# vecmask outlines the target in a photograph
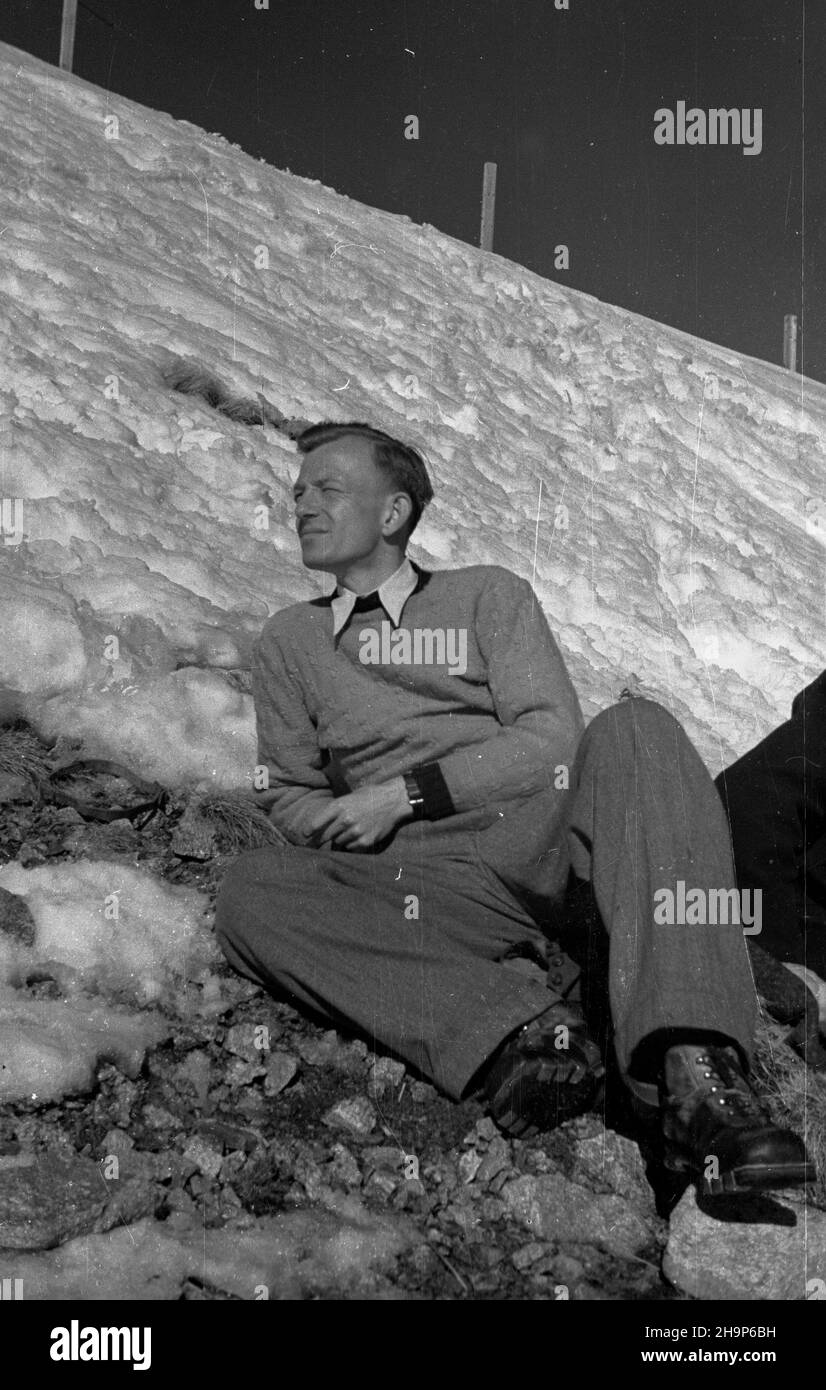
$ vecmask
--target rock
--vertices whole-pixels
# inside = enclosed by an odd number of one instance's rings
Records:
[[[513,1215],[539,1239],[576,1240],[594,1243],[614,1254],[622,1256],[632,1255],[652,1242],[658,1230],[656,1220],[643,1218],[626,1200],[613,1194],[599,1195],[555,1173],[538,1176],[523,1176],[506,1183],[500,1194]]]
[[[236,1103],[236,1108],[251,1124],[258,1124],[263,1122],[267,1113],[267,1101],[261,1093],[253,1089],[247,1089],[240,1092],[240,1098]]]
[[[98,1152],[101,1157],[117,1154],[134,1149],[134,1141],[128,1133],[118,1128],[114,1128],[106,1133],[98,1148]]]
[[[343,1145],[338,1143],[333,1146],[333,1156],[326,1168],[326,1175],[331,1182],[342,1184],[350,1188],[360,1187],[362,1179],[361,1172],[356,1157]]]
[[[554,1246],[546,1242],[541,1241],[537,1242],[529,1242],[514,1253],[512,1257],[512,1263],[517,1270],[523,1271],[535,1265],[542,1260],[553,1254]]]
[[[222,1220],[226,1221],[239,1213],[242,1204],[237,1194],[229,1183],[226,1182],[222,1184],[219,1214]],[[247,1225],[246,1214],[244,1224]]]
[[[265,1066],[269,1050],[268,1046],[261,1047],[261,1043],[268,1043],[269,1031],[264,1026],[251,1023],[233,1024],[226,1032],[223,1042],[223,1047],[237,1057],[247,1062]]]
[[[492,1141],[497,1140],[506,1145],[495,1123],[489,1116],[485,1116],[476,1123],[473,1130],[462,1140],[465,1146],[485,1147]]]
[[[233,1183],[246,1162],[246,1155],[241,1148],[234,1148],[221,1162],[221,1171],[220,1175],[222,1183]]]
[[[270,1054],[267,1063],[267,1069],[264,1084],[265,1093],[271,1096],[279,1094],[286,1088],[299,1071],[299,1064],[296,1058],[290,1054],[282,1051],[275,1051]]]
[[[497,1221],[506,1215],[508,1209],[503,1201],[497,1197],[485,1197],[481,1200],[480,1207],[480,1215],[483,1221],[489,1223]]]
[[[615,1295],[587,1281],[583,1281],[568,1290],[568,1297],[575,1301],[623,1301]]]
[[[193,1096],[199,1108],[203,1106],[209,1090],[211,1075],[211,1060],[206,1049],[199,1048],[190,1051],[182,1061],[168,1071],[169,1077],[175,1087],[184,1094]]]
[[[331,1195],[331,1190],[326,1180],[327,1176],[321,1166],[307,1150],[297,1156],[294,1166],[293,1174],[296,1182],[302,1185],[311,1202],[321,1200]]]
[[[586,1273],[585,1267],[580,1260],[560,1252],[555,1257],[551,1266],[551,1271],[559,1283],[571,1285],[582,1279]]]
[[[491,1182],[505,1169],[510,1167],[511,1160],[510,1145],[501,1135],[496,1135],[489,1143],[475,1175],[474,1181],[481,1186],[485,1185]]]
[[[496,1174],[490,1181],[488,1185],[489,1189],[492,1193],[500,1193],[508,1182],[515,1175],[516,1171],[510,1163],[506,1163]]]
[[[435,1199],[429,1198],[422,1183],[416,1179],[405,1179],[399,1184],[393,1199],[393,1205],[395,1209],[400,1210],[409,1209],[418,1210],[420,1214],[425,1214],[435,1209]]]
[[[157,1131],[166,1131],[183,1128],[183,1121],[167,1109],[157,1104],[149,1103],[144,1106],[141,1113],[141,1117],[144,1125]]]
[[[325,1067],[332,1066],[339,1050],[340,1044],[336,1033],[332,1031],[324,1034],[322,1038],[310,1037],[295,1039],[295,1047],[301,1060],[307,1065],[312,1067],[319,1066]]]
[[[196,1205],[189,1193],[183,1187],[173,1187],[166,1193],[164,1201],[164,1208],[170,1215],[169,1220],[173,1220],[177,1215],[178,1219],[177,1224],[183,1224],[187,1226],[197,1211]]]
[[[464,1137],[462,1141],[464,1148],[487,1148],[492,1138],[502,1138],[492,1119],[486,1114],[481,1120],[477,1120],[476,1124]]]
[[[458,1171],[462,1182],[466,1184],[472,1183],[482,1163],[482,1156],[474,1149],[469,1149],[462,1154],[458,1162]]]
[[[656,1213],[656,1198],[645,1174],[645,1164],[637,1144],[611,1130],[607,1130],[596,1116],[587,1115],[567,1126],[567,1136],[572,1140],[575,1156],[574,1172],[578,1181],[583,1176],[622,1197],[643,1214],[653,1218]]]
[[[248,1062],[238,1057],[233,1057],[224,1074],[226,1084],[235,1089],[246,1087],[266,1074],[267,1069],[260,1060],[256,1062]]]
[[[404,1153],[400,1148],[393,1146],[379,1145],[369,1149],[365,1154],[364,1159],[365,1168],[369,1170],[378,1169],[389,1171],[400,1171],[404,1160]]]
[[[428,1101],[436,1099],[437,1095],[436,1089],[427,1083],[416,1080],[412,1083],[410,1089],[411,1099],[417,1103],[424,1103]]]
[[[743,1198],[709,1200],[707,1210],[699,1209],[693,1188],[689,1188],[671,1215],[669,1237],[662,1268],[668,1281],[692,1297],[713,1300],[750,1300],[781,1301],[807,1299],[807,1280],[826,1280],[826,1213],[814,1207],[806,1207],[800,1195],[788,1192]]]
[[[329,1030],[320,1038],[303,1038],[296,1043],[296,1050],[303,1061],[310,1066],[320,1066],[351,1074],[357,1074],[361,1072],[367,1051],[365,1044],[359,1040],[348,1043],[343,1041],[335,1030]]]
[[[479,1226],[480,1218],[479,1212],[473,1208],[459,1203],[451,1203],[440,1214],[440,1220],[448,1220],[454,1222],[463,1232],[466,1237]]]
[[[128,1079],[114,1065],[106,1064],[100,1068],[98,1075],[101,1088],[96,1100],[96,1118],[108,1120],[112,1126],[127,1132],[132,1122],[132,1115],[139,1093],[139,1088],[135,1081]]]
[[[107,1181],[100,1166],[90,1160],[76,1156],[70,1161],[46,1154],[25,1166],[4,1174],[0,1190],[0,1248],[23,1250],[46,1250],[80,1235],[104,1232],[116,1224],[130,1222],[154,1210],[155,1194],[151,1184],[139,1179],[120,1179]]]
[[[23,946],[30,947],[34,944],[36,933],[36,925],[31,912],[24,898],[0,887],[0,931]]]
[[[341,1128],[354,1135],[367,1136],[375,1126],[377,1117],[373,1106],[366,1096],[357,1096],[339,1102],[323,1115],[323,1123],[333,1128]]]
[[[80,825],[72,825],[61,839],[61,851],[68,854],[78,854],[86,847],[89,836],[89,829],[83,821]]]
[[[221,1150],[212,1146],[202,1137],[195,1135],[187,1143],[183,1151],[183,1157],[193,1164],[202,1175],[210,1179],[217,1178],[222,1166],[222,1154]]]
[[[214,1207],[217,1203],[219,1195],[219,1190],[215,1179],[197,1172],[187,1181],[192,1197],[197,1201],[204,1197],[208,1198],[210,1207]]]
[[[35,790],[33,782],[27,776],[6,772],[0,772],[0,805],[15,802],[30,802],[34,800]]]
[[[172,1164],[166,1156],[160,1153],[151,1153],[137,1150],[133,1148],[116,1146],[101,1153],[101,1170],[106,1178],[117,1178],[121,1180],[135,1178],[140,1178],[151,1184],[167,1181],[173,1176]]]
[[[370,1174],[364,1185],[364,1191],[366,1195],[386,1201],[392,1196],[398,1185],[398,1180],[388,1173],[377,1170]]]
[[[403,1063],[387,1057],[378,1057],[371,1066],[368,1077],[367,1090],[368,1096],[374,1099],[381,1099],[387,1090],[393,1089],[401,1084],[405,1075],[405,1067]]]

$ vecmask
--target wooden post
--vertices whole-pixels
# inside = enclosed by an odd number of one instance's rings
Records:
[[[493,248],[497,163],[486,162],[484,166],[481,223],[480,245],[483,250],[491,251]]]
[[[796,372],[798,325],[797,315],[787,314],[784,319],[783,364],[789,371]]]
[[[63,6],[60,45],[59,67],[72,72],[75,31],[77,10],[77,0],[63,0]]]

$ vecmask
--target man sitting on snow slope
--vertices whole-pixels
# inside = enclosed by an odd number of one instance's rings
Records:
[[[560,956],[552,958],[547,986],[502,964],[508,957],[545,945],[543,929],[564,899],[570,873],[589,883],[608,942],[608,988],[619,1072],[640,1101],[660,1107],[664,1164],[703,1183],[706,1193],[787,1186],[815,1179],[801,1139],[767,1122],[746,1080],[756,1018],[756,999],[741,925],[656,925],[654,915],[657,890],[735,888],[724,808],[708,772],[678,722],[655,702],[631,697],[602,712],[586,729],[565,665],[531,584],[502,567],[487,565],[428,572],[405,557],[410,536],[433,492],[418,452],[364,424],[322,424],[305,429],[296,442],[303,458],[294,493],[303,564],[336,576],[336,594],[289,606],[270,618],[255,646],[252,675],[261,764],[268,768],[269,789],[261,795],[286,843],[242,854],[230,867],[219,894],[215,927],[226,957],[239,972],[404,1060],[454,1099],[481,1094],[504,1132],[521,1136],[549,1129],[592,1105],[604,1068],[600,1050],[589,1037]]]

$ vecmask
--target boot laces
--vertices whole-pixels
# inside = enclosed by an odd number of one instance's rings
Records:
[[[697,1065],[705,1065],[706,1069],[703,1074],[704,1079],[720,1084],[711,1084],[708,1089],[720,1106],[738,1110],[744,1114],[752,1114],[756,1109],[756,1102],[745,1080],[724,1055],[715,1050],[714,1054],[703,1052],[696,1055]]]

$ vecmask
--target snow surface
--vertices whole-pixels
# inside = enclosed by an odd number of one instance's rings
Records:
[[[100,1061],[112,1061],[126,1076],[137,1076],[147,1048],[158,1045],[167,1035],[170,1028],[157,1013],[134,1013],[100,1001],[79,1000],[37,1000],[0,984],[0,1103],[16,1100],[58,1101],[63,1095],[92,1089]]]
[[[184,990],[189,981],[205,978],[220,956],[203,917],[209,901],[198,890],[167,884],[147,873],[118,862],[81,860],[26,869],[14,861],[0,868],[0,887],[24,897],[36,925],[33,946],[25,947],[0,934],[0,981],[17,984],[39,966],[63,966],[59,979],[67,988],[106,993],[137,1004],[178,1002],[174,990]]]
[[[506,565],[535,583],[589,717],[632,680],[681,717],[713,773],[786,717],[792,696],[823,667],[826,387],[604,304],[405,218],[376,211],[247,156],[227,141],[95,87],[9,47],[0,46],[0,337],[0,495],[7,499],[0,559],[3,629],[0,686],[23,692],[26,712],[42,730],[86,737],[86,746],[166,782],[248,785],[255,757],[252,701],[224,673],[248,665],[251,641],[271,611],[330,588],[331,579],[303,570],[289,510],[297,455],[282,435],[238,424],[164,386],[160,371],[174,354],[204,362],[241,395],[262,394],[289,417],[366,419],[423,447],[438,494],[414,538],[413,558],[436,568],[483,562]],[[119,660],[104,655],[110,634],[120,635]]]
[[[170,1029],[164,1013],[185,1017],[212,1010],[218,981],[211,973],[220,955],[205,918],[209,900],[197,890],[170,885],[120,862],[82,860],[26,869],[14,861],[0,867],[0,887],[24,897],[35,922],[35,939],[30,947],[0,932],[0,1102],[35,1098],[43,1102],[92,1087],[99,1061],[112,1061],[127,1075],[137,1075],[146,1049],[164,1040]],[[52,1000],[34,999],[24,991],[26,983],[46,977],[54,979],[65,997]]]

